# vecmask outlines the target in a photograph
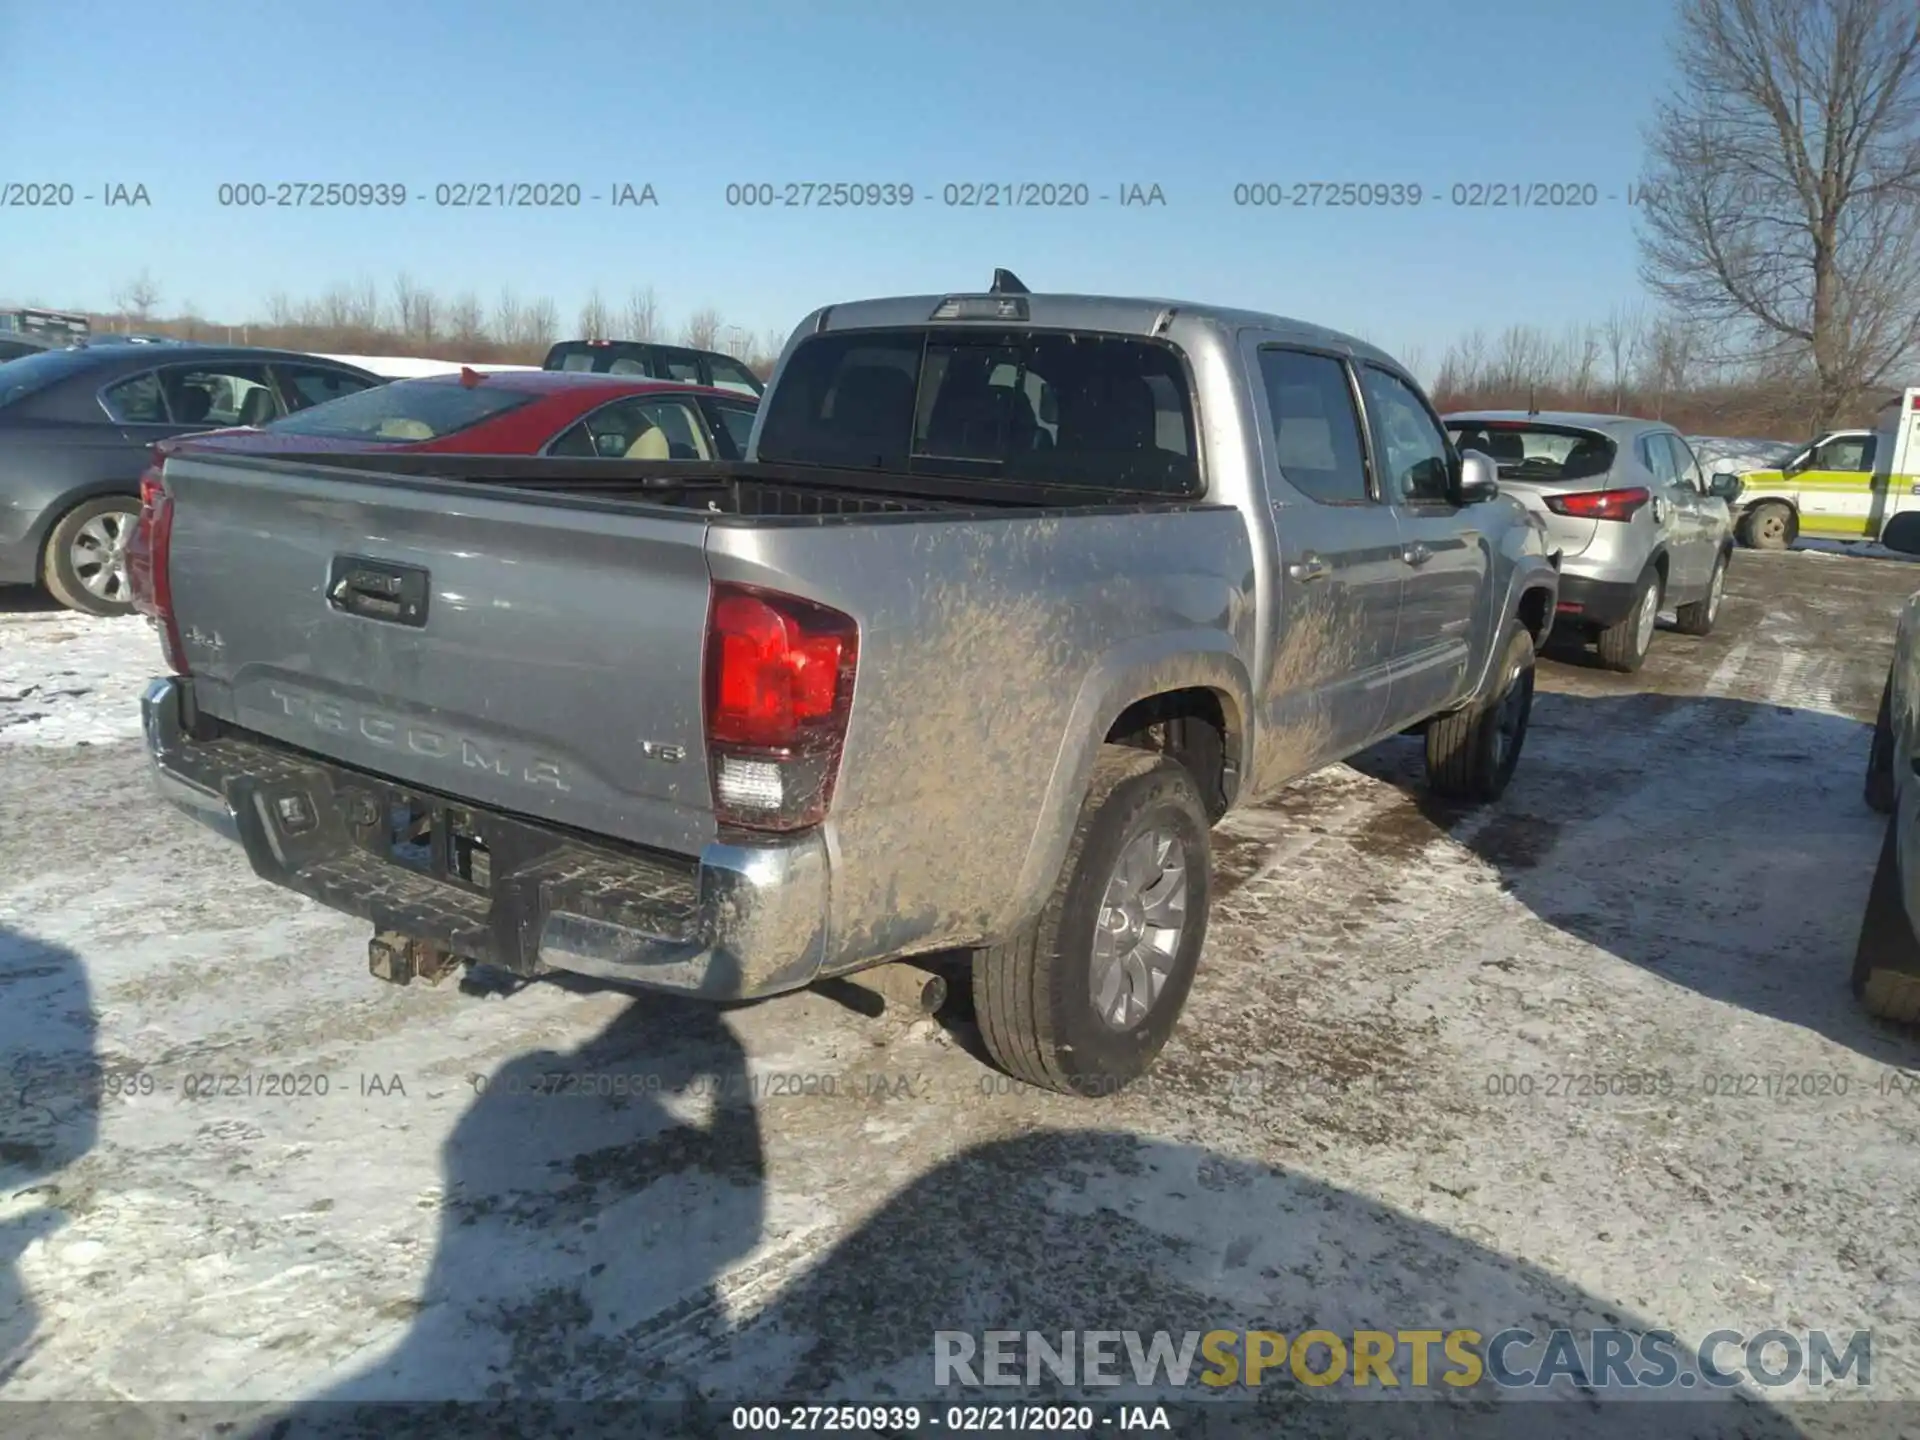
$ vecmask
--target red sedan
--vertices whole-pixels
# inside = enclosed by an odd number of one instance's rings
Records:
[[[164,453],[182,450],[448,452],[482,455],[561,455],[595,458],[735,460],[743,459],[757,404],[756,398],[735,391],[591,372],[531,371],[467,372],[393,381],[314,405],[260,427],[238,427],[201,433],[157,447]]]

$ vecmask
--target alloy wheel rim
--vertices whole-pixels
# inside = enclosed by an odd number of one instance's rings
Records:
[[[117,604],[127,603],[131,597],[125,552],[137,518],[129,511],[107,511],[89,518],[80,528],[69,547],[69,564],[82,587],[97,599]]]
[[[1637,639],[1639,649],[1644,652],[1650,645],[1655,632],[1660,600],[1658,584],[1650,586],[1643,599],[1641,611],[1637,623]]]
[[[1168,828],[1159,825],[1142,830],[1123,846],[1104,891],[1095,929],[1090,977],[1090,999],[1106,1027],[1118,1031],[1134,1030],[1153,1011],[1172,973],[1188,921],[1187,851],[1184,842]]]

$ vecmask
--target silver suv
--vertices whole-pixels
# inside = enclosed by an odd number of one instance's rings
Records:
[[[1701,636],[1711,632],[1722,602],[1726,569],[1734,545],[1729,504],[1743,484],[1733,474],[1716,474],[1709,482],[1688,443],[1672,426],[1642,419],[1581,413],[1480,411],[1449,414],[1444,421],[1459,451],[1478,450],[1496,461],[1502,490],[1542,518],[1563,562],[1555,629],[1577,628],[1596,641],[1601,659],[1616,671],[1635,672],[1645,660],[1660,612],[1672,608],[1680,632]]]

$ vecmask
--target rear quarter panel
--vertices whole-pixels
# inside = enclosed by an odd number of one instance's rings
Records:
[[[34,580],[39,552],[51,527],[70,508],[93,496],[111,494],[138,495],[138,478],[146,462],[147,447],[128,441],[116,426],[27,420],[0,428],[0,582]]]
[[[1236,509],[1219,507],[1173,512],[1079,514],[773,528],[713,527],[708,559],[715,578],[771,586],[831,604],[858,619],[861,639],[854,707],[826,837],[832,864],[830,973],[886,956],[988,942],[1005,936],[1040,909],[1057,875],[1097,749],[1122,708],[1145,695],[1193,684],[1218,689],[1231,729],[1250,709],[1247,651],[1252,641],[1254,563],[1245,523]]]

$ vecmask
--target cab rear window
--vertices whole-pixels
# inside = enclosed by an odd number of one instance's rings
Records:
[[[262,428],[280,434],[401,444],[428,441],[454,434],[529,403],[534,395],[480,384],[475,387],[434,379],[393,382],[312,406]]]
[[[1189,385],[1178,353],[1165,344],[1124,336],[931,328],[887,331],[854,331],[811,338],[797,347],[770,398],[757,452],[761,460],[793,464],[877,468],[1113,491],[1192,496],[1202,489]]]

